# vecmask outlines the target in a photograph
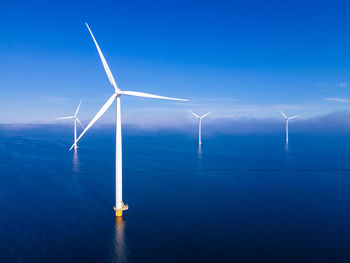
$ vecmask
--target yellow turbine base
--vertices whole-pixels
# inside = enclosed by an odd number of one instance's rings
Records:
[[[115,213],[116,217],[122,217],[123,211],[124,210],[119,209],[118,210],[117,209]]]
[[[116,207],[114,207],[116,217],[122,217],[123,211],[124,210],[128,210],[128,205],[124,205],[124,202],[123,205],[121,209],[116,209]]]

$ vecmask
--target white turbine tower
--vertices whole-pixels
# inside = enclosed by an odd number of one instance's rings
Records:
[[[83,100],[81,100],[76,111],[75,112],[73,116],[64,117],[56,118],[56,120],[69,119],[74,119],[74,144],[73,144],[75,151],[78,147],[77,146],[77,122],[81,125],[83,129],[85,128],[78,118],[77,115],[79,111],[82,101]]]
[[[200,146],[202,144],[201,139],[201,133],[202,119],[212,113],[212,112],[207,113],[201,116],[199,116],[191,111],[189,111],[191,114],[199,119],[199,144]]]
[[[291,117],[287,117],[280,109],[279,111],[284,118],[285,118],[286,122],[286,143],[288,143],[288,124],[289,120],[296,118],[302,115],[296,115]]]
[[[120,101],[121,95],[126,95],[140,97],[171,100],[184,101],[188,101],[185,99],[180,99],[160,96],[141,92],[129,91],[123,91],[118,88],[114,78],[94,36],[87,23],[85,23],[92,37],[98,52],[104,68],[109,80],[111,84],[114,88],[114,92],[113,94],[102,107],[90,122],[78,138],[77,143],[80,139],[86,132],[107,110],[116,99],[116,150],[115,171],[116,175],[115,184],[116,189],[115,196],[115,207],[114,207],[117,218],[118,217],[122,216],[122,211],[128,209],[128,206],[123,204],[122,197],[122,147],[121,124],[121,103]],[[73,145],[71,149],[75,146]]]

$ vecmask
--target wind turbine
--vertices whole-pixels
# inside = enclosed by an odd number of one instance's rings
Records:
[[[288,143],[288,124],[289,120],[296,118],[302,115],[296,115],[291,117],[287,117],[280,109],[279,111],[284,118],[285,118],[286,122],[286,143]]]
[[[119,89],[116,83],[111,71],[95,38],[87,23],[85,23],[92,37],[100,57],[102,63],[108,78],[111,84],[114,88],[114,93],[100,109],[77,139],[77,143],[80,139],[86,132],[107,110],[116,99],[116,139],[115,172],[116,179],[115,180],[115,190],[116,188],[115,197],[115,205],[114,209],[117,217],[123,216],[122,215],[123,210],[128,210],[128,205],[124,205],[122,198],[122,147],[121,124],[121,103],[120,101],[121,95],[126,95],[140,97],[150,98],[171,100],[182,101],[188,101],[185,99],[180,99],[161,96],[140,92],[130,91],[123,91]],[[72,144],[71,150],[74,146]]]
[[[189,111],[191,114],[199,119],[199,144],[200,146],[202,144],[201,139],[201,133],[202,119],[207,116],[211,114],[212,112],[207,113],[201,116],[199,116],[191,111]]]
[[[56,120],[69,119],[74,119],[74,144],[73,144],[75,151],[78,147],[77,146],[77,121],[80,124],[83,129],[85,128],[78,118],[77,115],[79,111],[82,101],[83,100],[81,100],[73,116],[64,117],[56,118]]]

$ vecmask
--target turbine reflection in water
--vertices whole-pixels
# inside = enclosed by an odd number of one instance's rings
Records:
[[[79,172],[79,166],[78,151],[76,150],[74,150],[73,159],[73,171],[75,172]]]
[[[116,217],[115,229],[114,246],[114,257],[115,261],[113,262],[127,262],[126,252],[125,235],[125,222],[124,222],[122,217]]]
[[[198,155],[199,159],[201,159],[202,153],[201,145],[199,145],[198,150]]]
[[[286,142],[285,147],[285,151],[288,152],[289,150],[289,146],[288,142]]]
[[[201,144],[199,144],[198,149],[198,167],[199,171],[202,170],[202,149]]]

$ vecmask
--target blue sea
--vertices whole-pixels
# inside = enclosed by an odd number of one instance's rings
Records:
[[[208,132],[203,134],[203,145],[199,150],[195,126],[193,131],[181,132],[161,131],[153,132],[125,130],[123,136],[123,199],[130,207],[124,214],[122,220],[116,220],[113,209],[115,184],[114,162],[115,156],[115,136],[113,127],[92,128],[80,142],[78,151],[69,151],[72,141],[73,131],[71,126],[10,126],[2,125],[0,132],[0,262],[255,262],[311,263],[330,262],[350,262],[350,135],[337,133],[314,134],[290,131],[290,141],[287,147],[284,141],[284,129],[279,133],[219,135]]]

